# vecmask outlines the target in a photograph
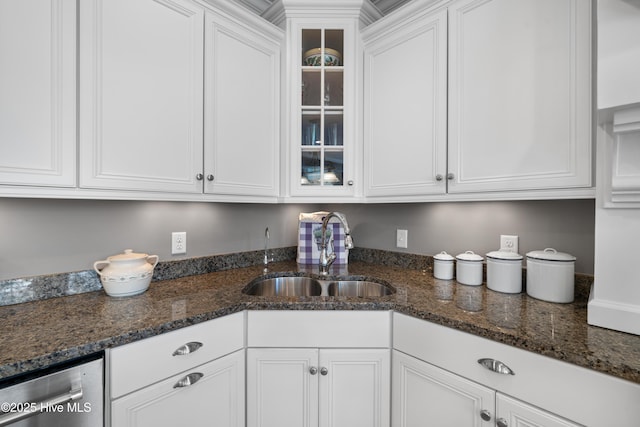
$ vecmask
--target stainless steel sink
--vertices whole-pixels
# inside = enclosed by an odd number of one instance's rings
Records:
[[[328,296],[364,297],[380,297],[392,294],[396,292],[390,287],[381,283],[364,280],[343,280],[339,281],[330,282],[327,289]]]
[[[283,276],[285,277],[265,278],[255,280],[248,285],[243,291],[245,294],[261,296],[285,296],[289,297],[312,296],[320,296],[322,293],[322,286],[319,281],[308,277],[292,276]]]
[[[364,279],[343,279],[323,280],[305,276],[291,276],[285,275],[277,277],[260,277],[255,279],[246,286],[242,292],[249,295],[272,297],[308,297],[317,296],[340,297],[381,297],[394,294],[396,289],[385,283]]]

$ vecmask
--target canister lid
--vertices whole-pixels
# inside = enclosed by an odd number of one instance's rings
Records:
[[[456,256],[456,259],[464,261],[482,262],[483,258],[483,257],[477,254],[476,254],[472,251],[467,251],[463,253]]]
[[[537,250],[526,253],[527,258],[537,259],[549,261],[568,262],[572,262],[576,260],[576,257],[567,253],[558,252],[552,248],[547,248],[543,250]]]
[[[442,251],[442,252],[433,256],[434,259],[442,261],[453,261],[454,259],[454,257],[446,252],[447,251]]]
[[[124,253],[111,256],[107,258],[110,262],[129,261],[137,260],[141,259],[145,259],[149,257],[149,255],[145,253],[136,253],[131,249],[124,249]]]
[[[517,253],[508,251],[504,251],[498,250],[500,251],[493,251],[486,254],[487,258],[497,259],[504,260],[522,260],[523,256]]]

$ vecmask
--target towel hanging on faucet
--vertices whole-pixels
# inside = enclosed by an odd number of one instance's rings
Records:
[[[297,263],[302,264],[318,264],[320,256],[321,234],[321,228],[323,219],[329,212],[320,211],[309,213],[300,213],[299,218],[298,243]],[[348,262],[348,256],[349,250],[345,248],[344,238],[345,234],[343,226],[338,219],[332,218],[329,222],[325,238],[329,239],[327,247],[329,254],[335,251],[336,257],[334,264],[346,265]]]

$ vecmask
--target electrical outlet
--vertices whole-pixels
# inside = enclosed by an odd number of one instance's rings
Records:
[[[518,253],[518,235],[500,235],[500,250],[505,251],[511,252]]]
[[[408,231],[407,230],[397,229],[396,247],[400,248],[407,248]]]
[[[181,254],[185,254],[187,251],[187,239],[186,232],[172,232],[172,236],[171,253],[172,255]]]

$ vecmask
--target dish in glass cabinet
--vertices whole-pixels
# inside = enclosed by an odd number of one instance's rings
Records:
[[[320,66],[322,63],[322,55],[321,48],[314,48],[305,52],[303,56],[304,65],[311,66]],[[341,66],[341,54],[337,51],[333,49],[329,48],[325,48],[324,61],[324,66]]]

